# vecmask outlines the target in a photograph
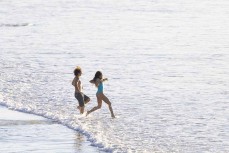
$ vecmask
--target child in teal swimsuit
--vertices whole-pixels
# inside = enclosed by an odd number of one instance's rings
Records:
[[[112,119],[113,118],[115,118],[111,104],[111,103],[108,98],[104,95],[103,90],[103,82],[109,80],[106,78],[103,79],[102,73],[99,71],[97,71],[94,78],[89,82],[94,84],[95,84],[95,85],[98,89],[96,94],[98,105],[90,110],[90,111],[87,112],[87,115],[96,110],[101,108],[102,104],[102,100],[103,101],[107,104],[108,104]]]

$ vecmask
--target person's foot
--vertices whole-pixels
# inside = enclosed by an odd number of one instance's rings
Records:
[[[110,117],[115,118],[115,116],[113,115]]]
[[[89,115],[89,111],[87,111],[86,114],[87,117]]]

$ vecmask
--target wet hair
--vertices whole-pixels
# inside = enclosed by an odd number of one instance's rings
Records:
[[[102,72],[101,71],[97,71],[95,74],[94,78],[93,79],[94,83],[98,77],[100,80],[100,76],[102,75]]]
[[[74,71],[74,75],[77,76],[78,76],[79,73],[82,73],[81,68],[77,66]]]

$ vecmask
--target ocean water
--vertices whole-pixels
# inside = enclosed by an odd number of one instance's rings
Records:
[[[27,114],[23,112],[14,111],[0,106],[0,152],[5,153],[32,153],[30,152],[37,153],[45,152],[66,153],[102,153],[98,149],[90,145],[90,141],[85,141],[86,137],[76,131],[69,129],[62,125],[42,117],[31,114]]]
[[[25,0],[18,1],[2,0],[0,6],[0,104],[13,109],[40,115],[58,122],[86,136],[91,145],[98,148],[102,151],[118,153],[172,153],[192,153],[201,152],[224,153],[229,152],[229,49],[229,0],[204,0],[200,1],[192,0],[187,1],[177,0],[124,0],[120,1],[92,0],[87,1],[79,0],[52,0],[48,1],[40,0],[33,1]],[[91,114],[87,117],[81,116],[76,108],[78,104],[74,97],[74,90],[71,84],[74,69],[78,64],[83,70],[82,81],[84,85],[84,92],[92,99],[85,109],[90,109],[97,105],[95,94],[97,89],[89,83],[98,69],[110,80],[105,83],[105,94],[111,100],[116,119],[111,118],[105,102],[101,109]]]

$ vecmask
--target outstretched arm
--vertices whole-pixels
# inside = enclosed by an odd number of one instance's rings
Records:
[[[88,81],[93,84],[95,84],[95,81],[93,80]]]
[[[102,82],[107,81],[108,81],[108,78],[105,78],[101,80]]]

